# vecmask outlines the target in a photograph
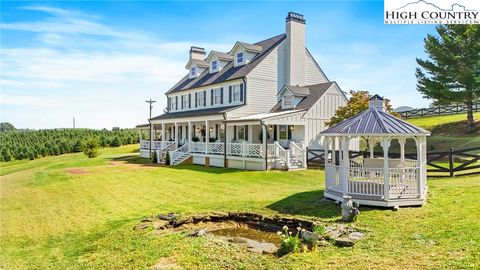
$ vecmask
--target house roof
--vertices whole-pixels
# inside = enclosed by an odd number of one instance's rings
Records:
[[[238,118],[228,120],[225,122],[237,122],[252,121],[268,119],[269,118],[287,115],[294,113],[302,112],[302,110],[290,110],[288,111],[272,112],[249,115]]]
[[[419,127],[415,126],[379,109],[374,108],[370,108],[321,132],[320,134],[325,135],[386,135],[427,135],[431,133]]]
[[[306,96],[310,94],[310,91],[308,87],[304,87],[289,85],[285,85],[285,87],[291,91],[294,95],[301,95]]]
[[[239,107],[244,106],[245,105],[235,105],[233,106],[228,106],[212,108],[197,110],[183,111],[170,113],[166,113],[152,118],[149,120],[156,120],[169,119],[187,117],[207,116],[210,115],[221,114],[228,111]]]
[[[197,66],[199,67],[203,67],[208,68],[209,66],[207,62],[203,60],[195,59],[190,59],[186,66],[186,68],[189,68],[191,64],[192,63],[193,63]]]
[[[226,61],[232,61],[234,59],[233,56],[227,53],[216,51],[211,51],[207,59],[209,59],[211,55],[215,55],[219,58],[218,59]]]
[[[230,52],[231,53],[235,48],[238,45],[242,47],[247,51],[257,52],[261,52],[263,48],[260,46],[256,44],[251,44],[243,42],[241,42],[237,41],[234,46]]]
[[[142,124],[136,125],[136,128],[145,128],[150,127],[150,124],[148,123],[146,124]]]
[[[309,85],[301,87],[296,88],[304,88],[308,89],[309,95],[304,98],[299,102],[295,108],[291,109],[282,109],[281,101],[280,100],[269,112],[276,112],[290,110],[307,110],[311,108],[326,92],[332,85],[337,82],[326,82],[324,83]],[[306,90],[301,90],[302,92],[306,92]]]
[[[214,84],[245,77],[252,70],[277,46],[286,38],[286,34],[282,34],[253,44],[261,47],[262,51],[251,60],[248,64],[236,67],[233,66],[233,61],[227,64],[221,71],[214,73],[209,73],[208,70],[203,71],[198,77],[190,79],[188,75],[186,75],[166,93],[169,94],[203,86]]]

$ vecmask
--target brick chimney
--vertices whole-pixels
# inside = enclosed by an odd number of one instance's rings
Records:
[[[198,47],[192,46],[189,52],[190,58],[190,59],[205,60],[206,56],[206,53],[205,48]]]
[[[286,36],[287,34],[286,42],[287,62],[286,60],[287,68],[287,78],[286,83],[290,85],[297,85],[301,86],[305,85],[305,20],[302,14],[295,13],[293,12],[289,12],[286,18]]]

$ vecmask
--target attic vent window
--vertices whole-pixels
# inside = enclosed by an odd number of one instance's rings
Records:
[[[217,60],[213,60],[215,61],[212,61],[212,70],[217,70]]]
[[[190,69],[190,73],[193,78],[196,74],[196,69],[197,68],[193,67]]]
[[[293,97],[291,96],[284,96],[283,100],[284,104],[283,103],[284,107],[290,107],[294,104],[292,104]]]
[[[241,52],[237,54],[237,63],[243,63],[243,61],[244,57],[243,52]]]

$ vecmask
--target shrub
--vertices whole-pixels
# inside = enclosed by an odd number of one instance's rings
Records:
[[[89,158],[93,158],[97,156],[98,156],[99,152],[98,151],[100,143],[97,137],[91,137],[87,138],[84,144],[84,148],[83,151],[85,155]]]
[[[192,142],[199,142],[200,140],[197,136],[193,136],[195,137],[192,137]]]
[[[278,255],[281,256],[291,253],[299,252],[300,248],[300,240],[299,235],[301,228],[299,229],[295,235],[290,231],[289,230],[287,226],[283,226],[282,231],[280,231],[276,233],[282,236],[281,244],[280,242],[280,247],[277,252]]]
[[[152,162],[155,163],[157,162],[157,152],[155,149],[153,152],[152,158]]]
[[[165,163],[166,165],[170,165],[170,156],[169,151],[167,151],[165,159]]]
[[[323,236],[326,232],[325,227],[321,225],[315,225],[313,229],[313,232],[319,236]]]

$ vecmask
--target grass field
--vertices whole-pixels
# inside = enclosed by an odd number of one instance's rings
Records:
[[[214,211],[256,211],[267,214],[281,213],[332,222],[340,217],[340,208],[332,203],[322,202],[324,171],[314,170],[290,172],[273,171],[255,172],[208,168],[198,166],[160,167],[142,165],[143,160],[132,153],[138,145],[105,150],[102,156],[88,160],[80,154],[71,154],[25,162],[1,163],[1,232],[0,269],[148,269],[162,258],[169,256],[186,269],[363,269],[478,269],[480,265],[480,184],[479,177],[429,179],[429,195],[427,204],[420,208],[402,208],[398,211],[361,207],[361,213],[356,225],[370,231],[368,235],[353,248],[326,247],[312,253],[293,254],[280,258],[249,253],[241,248],[217,243],[205,238],[189,238],[176,234],[163,237],[156,236],[152,230],[136,231],[131,229],[144,216],[162,212],[196,213]],[[120,157],[127,162],[114,161]]]
[[[451,123],[456,122],[466,121],[467,117],[466,114],[453,114],[455,115],[434,116],[417,118],[405,119],[409,122],[415,125],[423,128],[428,130],[432,130],[433,128],[437,126]],[[475,121],[476,120],[480,120],[480,112],[475,112],[473,113]]]

